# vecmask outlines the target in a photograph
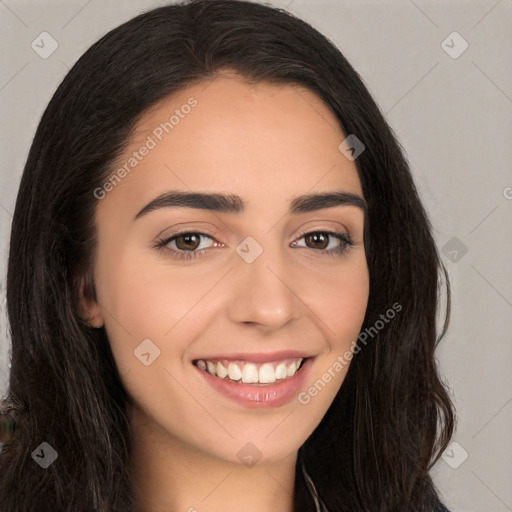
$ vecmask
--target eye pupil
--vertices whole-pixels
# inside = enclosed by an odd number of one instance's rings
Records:
[[[177,237],[176,238],[176,245],[178,249],[185,250],[192,250],[196,249],[200,241],[200,237],[198,235],[194,234],[185,234]],[[180,244],[179,242],[183,240],[184,242],[185,240],[185,244]],[[195,238],[195,245],[193,240],[191,240]]]
[[[326,242],[328,246],[328,238],[325,233],[314,233],[308,236],[309,239],[313,239],[313,244],[318,244],[318,243],[322,246],[320,247],[314,247],[322,249],[326,247]]]

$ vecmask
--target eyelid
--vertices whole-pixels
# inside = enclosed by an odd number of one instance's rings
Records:
[[[350,232],[344,225],[342,231],[340,227],[320,228],[307,228],[302,231],[299,231],[298,235],[296,236],[296,240],[309,234],[316,233],[325,233],[335,235],[345,235],[349,239],[351,239]]]
[[[173,232],[167,235],[159,235],[153,245],[156,248],[164,248],[172,241],[182,235],[189,234],[198,235],[202,237],[206,237],[212,239],[215,243],[225,245],[221,242],[218,241],[215,235],[205,232],[196,230],[192,229],[184,229],[179,231]],[[183,253],[188,252],[190,253],[203,251],[203,249],[199,250],[191,251],[173,251]]]
[[[186,223],[181,223],[172,227],[169,227],[163,230],[156,235],[155,240],[161,240],[165,238],[171,238],[179,235],[191,233],[200,234],[214,238],[221,236],[220,232],[216,229],[209,223],[205,223],[202,222],[197,225]],[[178,227],[184,224],[187,224],[183,227]],[[204,227],[204,224],[205,224],[209,227]]]

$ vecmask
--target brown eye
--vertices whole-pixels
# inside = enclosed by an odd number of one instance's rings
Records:
[[[182,232],[171,235],[160,240],[155,244],[155,248],[162,250],[166,250],[173,258],[180,259],[191,259],[200,256],[205,253],[206,250],[215,246],[219,246],[218,242],[209,234],[197,232]]]
[[[309,234],[304,237],[307,241],[308,239],[312,241],[312,248],[323,250],[324,249],[328,246],[329,240],[329,236],[328,234],[319,232],[320,233],[315,233]]]
[[[297,241],[293,242],[293,247],[296,247],[310,249],[315,249],[318,253],[326,255],[341,255],[354,246],[353,242],[350,238],[348,234],[342,232],[318,231],[303,234]],[[299,245],[298,240],[304,240],[304,245]],[[332,241],[334,244],[332,247],[328,248]]]
[[[177,236],[174,239],[178,250],[195,250],[199,246],[201,237],[200,235],[191,233],[181,235]]]

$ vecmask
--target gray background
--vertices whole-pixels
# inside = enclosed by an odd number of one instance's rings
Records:
[[[453,306],[450,330],[441,343],[437,354],[443,378],[447,381],[458,411],[459,423],[453,441],[431,472],[447,505],[455,512],[512,512],[512,367],[512,292],[512,143],[512,0],[450,1],[403,0],[395,1],[335,1],[275,0],[272,5],[285,7],[320,30],[336,44],[361,75],[406,150],[419,191],[432,221],[437,242],[448,269],[453,291]],[[0,189],[0,393],[5,390],[8,372],[9,344],[5,315],[5,266],[7,258],[10,225],[20,175],[40,116],[61,80],[80,55],[104,33],[141,12],[167,2],[134,0],[127,1],[71,0],[56,2],[0,0],[1,52],[0,101],[1,108],[0,141],[1,154]],[[47,32],[59,43],[56,51],[45,60],[30,47],[33,41],[50,49],[48,38],[41,44],[40,33]],[[460,56],[465,43],[452,32],[457,31],[469,46]]]

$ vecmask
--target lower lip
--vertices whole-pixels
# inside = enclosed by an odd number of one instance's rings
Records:
[[[313,358],[308,358],[299,370],[294,376],[272,384],[245,384],[214,376],[210,374],[206,371],[196,367],[208,384],[221,394],[243,406],[249,408],[263,408],[278,407],[289,403],[298,393],[302,386],[311,365]]]

